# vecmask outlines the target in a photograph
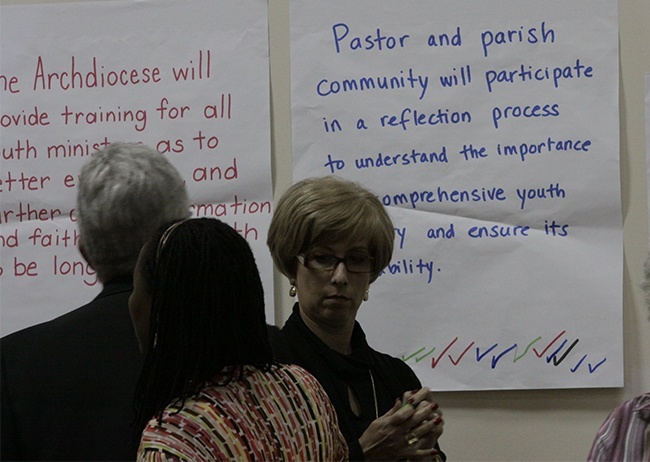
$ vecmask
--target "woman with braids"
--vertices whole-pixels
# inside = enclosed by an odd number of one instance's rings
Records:
[[[158,231],[142,249],[134,277],[134,291],[128,303],[141,350],[145,353],[145,362],[136,392],[137,428],[142,432],[138,454],[139,461],[183,460],[194,461],[217,460],[341,460],[347,459],[347,446],[339,430],[336,415],[323,389],[311,375],[299,367],[274,363],[267,333],[262,285],[252,252],[245,239],[230,227],[216,219],[201,218],[179,221]]]

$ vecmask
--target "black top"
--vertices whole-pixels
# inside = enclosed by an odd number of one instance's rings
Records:
[[[279,336],[271,338],[274,355],[279,361],[298,364],[315,376],[324,388],[336,410],[341,431],[348,444],[350,452],[350,460],[364,460],[358,440],[373,420],[386,413],[405,392],[420,389],[422,384],[412,370],[401,360],[376,351],[369,346],[364,333],[359,323],[355,322],[351,343],[352,352],[349,356],[341,354],[330,348],[315,335],[303,321],[297,303],[293,306],[293,312],[282,329]],[[348,396],[348,386],[352,389],[358,400],[361,410],[359,417],[351,409]],[[375,396],[378,405],[375,409]]]
[[[0,410],[1,435],[0,458],[4,460],[135,460],[137,447],[133,444],[133,396],[143,359],[140,353],[128,309],[128,298],[132,289],[131,278],[104,285],[101,293],[90,303],[58,318],[6,336],[0,342],[1,405]]]

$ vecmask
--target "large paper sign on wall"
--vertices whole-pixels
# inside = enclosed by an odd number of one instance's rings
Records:
[[[606,0],[572,2],[528,0],[393,1],[389,0],[331,1],[299,0],[291,2],[291,40],[294,179],[331,174],[355,180],[371,188],[388,208],[396,228],[395,251],[390,265],[370,288],[370,300],[362,306],[358,317],[374,347],[404,359],[430,388],[444,390],[623,386],[622,297],[622,232],[619,182],[617,4]]]
[[[115,141],[141,142],[155,147],[177,167],[187,182],[194,216],[216,216],[236,228],[251,244],[261,271],[267,299],[267,316],[273,322],[272,264],[265,242],[272,206],[270,166],[270,130],[267,5],[264,0],[152,0],[12,6],[2,6],[0,72],[2,162],[0,172],[0,284],[3,334],[55,317],[88,301],[99,291],[99,282],[76,248],[75,201],[78,170],[95,150]]]

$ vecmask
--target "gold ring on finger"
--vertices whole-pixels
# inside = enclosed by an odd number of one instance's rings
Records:
[[[411,432],[410,432],[405,435],[405,439],[406,439],[408,445],[410,446],[418,442],[419,438],[414,434]]]

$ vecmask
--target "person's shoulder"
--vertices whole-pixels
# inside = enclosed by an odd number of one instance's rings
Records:
[[[401,359],[376,350],[371,347],[368,347],[369,354],[372,356],[372,359],[378,369],[383,372],[386,376],[391,377],[395,383],[400,383],[403,388],[415,389],[421,386],[421,382],[413,370]]]
[[[638,406],[646,407],[650,408],[650,392],[648,392],[634,397],[624,402],[635,407],[636,408],[640,407]]]
[[[287,335],[287,331],[283,328],[282,330],[276,326],[271,325],[267,325],[268,338],[270,343],[274,358],[281,363],[290,363],[294,362],[296,358],[291,345],[291,337]]]
[[[634,413],[641,412],[644,414],[644,419],[650,417],[650,393],[644,393],[619,403],[611,412],[609,418],[611,420],[627,420],[631,419]]]
[[[36,341],[43,343],[51,339],[58,339],[65,335],[64,329],[68,324],[68,320],[72,315],[72,311],[54,319],[39,323],[19,330],[5,336],[0,339],[0,350],[4,357],[23,348],[27,348],[31,349]],[[76,308],[78,310],[83,308]]]
[[[315,377],[303,367],[296,364],[283,364],[281,363],[274,366],[276,373],[280,375],[284,378],[288,378],[291,383],[297,384],[300,386],[306,386],[310,388],[314,388],[321,389],[322,387]]]
[[[55,318],[17,331],[0,338],[0,351],[4,358],[15,356],[19,358],[24,355],[34,360],[37,356],[48,357],[60,353],[62,349],[79,348],[83,341],[90,338],[99,330],[112,331],[112,335],[116,335],[123,330],[116,327],[127,325],[125,320],[130,319],[128,313],[128,298],[131,290],[103,291],[94,299],[82,306],[74,309]],[[128,324],[130,333],[132,326]]]
[[[371,347],[368,347],[371,354],[374,360],[383,366],[401,371],[409,371],[413,373],[410,367],[401,359],[393,356],[389,354],[378,351]]]
[[[51,332],[57,337],[61,335],[60,331],[76,326],[79,322],[95,319],[95,315],[104,311],[105,307],[121,305],[128,302],[128,293],[116,292],[100,298],[96,298],[89,302],[66,313],[59,315],[53,319],[30,326],[9,334],[1,339],[3,345],[22,341],[36,337],[42,338]]]
[[[287,389],[291,388],[302,391],[298,394],[303,396],[306,400],[313,403],[320,408],[322,412],[333,412],[328,396],[321,384],[311,373],[299,365],[293,364],[279,364],[275,366],[277,373],[281,375]]]
[[[602,423],[597,432],[587,458],[588,461],[620,460],[633,460],[633,455],[627,453],[628,449],[637,447],[635,440],[638,435],[645,435],[650,417],[650,393],[645,393],[619,403],[608,415]]]
[[[279,364],[277,366],[279,370],[286,374],[298,377],[303,377],[314,378],[306,369],[301,366],[294,364]]]
[[[645,422],[650,416],[650,393],[645,393],[621,402],[611,411],[600,427],[599,433],[607,439],[614,433],[618,431],[613,432],[611,428],[623,428],[627,426],[636,419],[635,415],[639,412],[643,414],[642,418]]]

